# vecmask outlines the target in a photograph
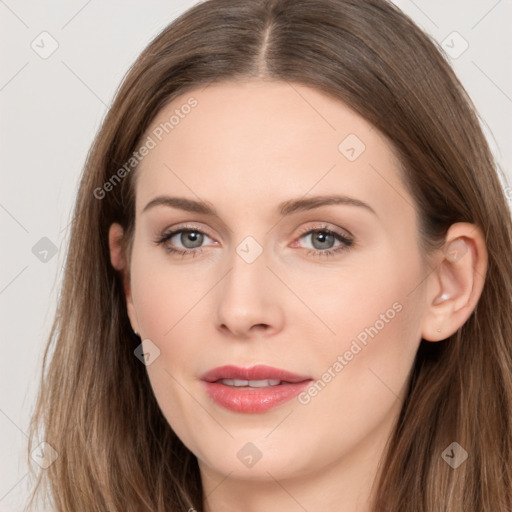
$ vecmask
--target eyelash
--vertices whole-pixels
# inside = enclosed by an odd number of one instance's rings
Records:
[[[310,249],[307,253],[308,256],[325,257],[334,256],[342,252],[350,250],[355,241],[325,226],[320,227],[308,228],[303,229],[299,234],[298,239],[304,237],[304,235],[317,232],[327,233],[328,235],[332,235],[341,243],[337,248],[325,250]],[[208,234],[193,226],[183,226],[168,233],[164,233],[153,242],[158,245],[163,245],[169,240],[177,234],[184,232],[194,232],[209,236]],[[175,254],[184,257],[191,254],[193,257],[202,252],[203,248],[193,249],[182,249],[166,246],[165,249],[168,253]]]

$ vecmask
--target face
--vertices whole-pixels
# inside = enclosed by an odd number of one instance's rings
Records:
[[[156,399],[171,427],[198,459],[202,473],[217,472],[254,480],[295,478],[373,456],[386,442],[401,406],[408,378],[421,337],[420,322],[425,305],[424,268],[417,240],[417,222],[413,201],[400,179],[400,167],[387,140],[348,106],[313,89],[281,82],[218,83],[180,96],[160,112],[143,138],[148,149],[136,171],[136,220],[127,291],[128,313],[149,354],[146,367]]]

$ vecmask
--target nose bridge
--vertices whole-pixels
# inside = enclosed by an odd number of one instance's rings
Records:
[[[244,302],[264,302],[265,296],[265,290],[269,287],[268,278],[268,274],[271,274],[267,267],[268,259],[268,249],[264,249],[262,245],[253,236],[247,236],[235,247],[230,259],[230,266],[231,270],[227,276],[224,285],[224,291],[226,301],[232,298],[238,301],[242,300],[244,301],[239,303],[242,308]]]
[[[218,325],[223,325],[233,332],[240,334],[246,333],[255,325],[266,325],[274,328],[278,327],[281,321],[281,311],[277,298],[278,290],[274,290],[275,284],[275,278],[268,267],[270,253],[253,236],[246,236],[234,249],[229,261],[230,270],[219,287],[217,306],[217,317]]]

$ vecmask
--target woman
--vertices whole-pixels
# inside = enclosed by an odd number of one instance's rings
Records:
[[[162,32],[139,57],[125,79],[90,151],[78,194],[61,297],[44,363],[47,367],[33,421],[33,436],[42,427],[45,441],[59,454],[38,477],[51,493],[56,510],[166,511],[297,510],[392,511],[504,511],[512,509],[512,318],[511,219],[494,162],[469,98],[433,42],[399,10],[385,0],[208,0],[189,10]]]

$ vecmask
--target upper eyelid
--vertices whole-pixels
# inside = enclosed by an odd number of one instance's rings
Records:
[[[299,235],[300,237],[313,231],[329,231],[339,235],[345,238],[353,239],[354,235],[345,228],[335,227],[331,227],[326,225],[331,223],[321,222],[322,225],[315,226],[311,226],[300,230]]]
[[[175,228],[164,229],[162,232],[162,236],[170,236],[170,235],[174,236],[178,233],[185,231],[196,231],[206,235],[213,240],[215,238],[209,234],[208,230],[205,230],[204,228],[191,225],[185,225],[183,226],[179,226]]]

